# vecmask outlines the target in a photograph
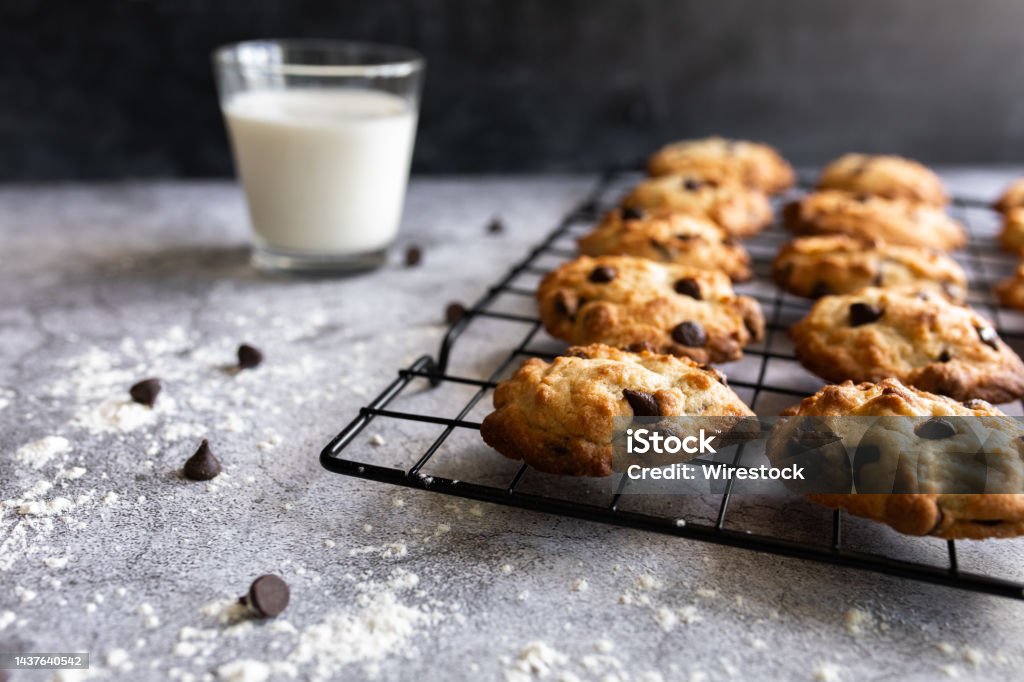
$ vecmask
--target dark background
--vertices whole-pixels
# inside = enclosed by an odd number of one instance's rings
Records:
[[[71,2],[0,0],[0,43],[6,48],[0,78],[0,180],[229,175],[230,158],[213,88],[208,54],[218,44],[253,37],[312,36],[386,41],[412,46],[425,53],[429,64],[414,166],[420,172],[538,171],[589,170],[633,160],[665,140],[714,132],[771,141],[796,163],[816,163],[847,150],[901,152],[932,163],[1024,161],[1024,3],[1019,0],[353,0],[82,0]]]

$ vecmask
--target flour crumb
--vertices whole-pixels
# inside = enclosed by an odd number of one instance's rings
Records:
[[[668,607],[659,607],[655,613],[655,620],[664,632],[671,632],[679,622],[677,615]]]
[[[554,668],[568,664],[568,656],[554,649],[542,641],[535,641],[529,643],[522,648],[513,662],[510,669],[506,671],[506,679],[511,682],[526,679],[530,676],[540,678],[546,678],[554,672]]]
[[[845,612],[843,618],[845,626],[848,632],[855,635],[862,633],[865,627],[869,625],[872,620],[871,614],[863,610],[856,608],[851,608]]]
[[[218,667],[216,671],[219,678],[228,682],[265,682],[270,679],[271,669],[266,663],[252,660],[236,660]]]
[[[513,570],[512,564],[506,563],[499,567],[500,572],[504,574],[510,574]]]
[[[69,560],[68,557],[51,557],[43,559],[43,564],[52,569],[61,569],[67,566]]]
[[[401,508],[405,506],[405,503],[403,499],[399,497],[395,497],[392,501],[393,507],[397,508]]]
[[[16,618],[16,614],[12,611],[8,610],[3,610],[5,611],[0,611],[0,631],[5,630],[8,626],[14,622]]]
[[[959,678],[960,674],[959,670],[956,666],[952,665],[945,665],[940,667],[940,669],[947,677],[952,678]]]
[[[584,578],[578,578],[572,582],[571,588],[573,592],[582,592],[586,591],[589,587],[588,581]]]
[[[56,476],[56,480],[76,480],[84,476],[88,471],[83,467],[71,467],[60,471]]]
[[[20,463],[33,469],[40,469],[50,462],[56,456],[70,452],[72,448],[70,443],[66,438],[59,436],[48,436],[21,446],[15,453],[15,459]]]
[[[369,443],[374,446],[380,447],[386,444],[386,440],[379,434],[374,434],[369,438]]]
[[[100,501],[105,505],[110,506],[115,504],[119,501],[120,497],[117,493],[113,491],[108,491]]]
[[[936,645],[940,652],[947,655],[952,655],[955,653],[955,649],[951,643],[945,642],[941,642]]]
[[[814,670],[814,679],[818,682],[837,682],[841,679],[839,675],[840,671],[839,667],[831,663],[822,663]]]
[[[985,661],[985,657],[984,653],[971,647],[965,647],[963,651],[963,657],[965,661],[975,666],[980,666]]]
[[[332,548],[336,546],[336,542],[330,539],[325,539],[323,543],[326,548]]]
[[[130,664],[129,655],[124,649],[118,648],[114,648],[108,652],[105,658],[105,661],[108,666],[114,668],[124,669]]]
[[[613,650],[613,644],[610,640],[606,639],[599,639],[595,644],[595,648],[598,652],[607,654]]]

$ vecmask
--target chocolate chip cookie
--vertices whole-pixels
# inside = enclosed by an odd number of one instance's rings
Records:
[[[783,214],[787,226],[797,235],[843,234],[869,240],[884,240],[888,243],[949,251],[960,248],[967,242],[967,235],[962,225],[940,208],[902,199],[890,199],[867,195],[856,195],[839,191],[819,191],[786,205]]]
[[[481,434],[485,442],[507,457],[520,460],[543,472],[580,476],[608,476],[612,470],[613,418],[636,416],[697,416],[746,418],[754,414],[724,382],[724,377],[717,370],[701,367],[689,359],[647,352],[631,353],[597,344],[569,349],[566,354],[549,363],[536,358],[527,360],[510,379],[500,383],[494,393],[494,410],[482,423]]]
[[[623,200],[622,207],[644,209],[653,211],[664,210],[683,213],[711,220],[733,237],[747,237],[758,233],[772,221],[772,209],[767,197],[763,192],[750,189],[736,181],[711,181],[694,174],[672,174],[649,179],[638,184]]]
[[[625,256],[580,257],[547,274],[537,292],[541,320],[550,335],[576,345],[600,343],[620,348],[641,349],[690,357],[700,363],[733,361],[741,357],[743,347],[762,338],[764,333],[764,320],[759,304],[753,298],[735,295],[728,276],[719,272]]]
[[[1020,264],[1012,275],[996,284],[995,289],[995,294],[1001,305],[1020,310],[1024,310],[1024,264]]]
[[[709,180],[718,181],[736,180],[749,187],[771,194],[779,193],[793,186],[796,178],[793,169],[774,148],[761,143],[727,139],[718,136],[701,139],[680,141],[664,146],[649,159],[648,168],[650,175],[655,176],[686,173]]]
[[[648,212],[641,209],[629,208],[610,211],[593,231],[577,241],[582,254],[593,256],[608,255],[629,255],[657,261],[725,272],[733,281],[743,281],[751,278],[750,257],[745,248],[736,242],[711,221],[699,217],[669,212]]]
[[[822,297],[805,317],[790,329],[796,356],[806,368],[828,381],[878,381],[891,376],[923,390],[949,396],[957,400],[980,399],[995,403],[1004,403],[1024,396],[1024,362],[999,337],[988,321],[970,308],[954,304],[938,294],[907,288],[867,288],[853,294]]]
[[[879,241],[864,240],[844,235],[827,235],[798,238],[784,245],[773,262],[772,275],[775,282],[782,289],[798,296],[814,298],[832,294],[847,294],[869,286],[885,287],[906,285],[934,289],[956,302],[964,301],[967,286],[966,277],[960,265],[946,255],[923,248],[892,245]]]
[[[819,189],[840,190],[856,194],[866,194],[892,199],[900,199],[942,207],[948,203],[948,196],[941,180],[934,172],[916,161],[891,155],[846,154],[827,165],[820,176],[818,184]]]
[[[1004,215],[1002,228],[998,238],[1000,246],[1005,250],[1019,256],[1024,257],[1024,208],[1011,208]]]
[[[1024,178],[1019,178],[1009,185],[993,206],[997,210],[1004,213],[1016,208],[1024,208]]]
[[[964,466],[971,467],[971,459],[959,459],[966,453],[978,452],[978,428],[985,430],[984,447],[989,467],[998,472],[1007,489],[1019,489],[1024,472],[1024,431],[1017,422],[982,400],[961,404],[949,398],[909,387],[890,377],[879,382],[828,386],[783,414],[800,418],[781,421],[769,436],[766,452],[776,466],[797,457],[813,466],[815,457],[821,457],[828,473],[838,469],[834,448],[821,447],[823,432],[843,443],[839,455],[846,458],[851,493],[811,493],[808,499],[886,524],[907,535],[931,535],[948,539],[1009,537],[1024,534],[1024,494],[943,494],[942,490],[963,490]],[[917,491],[912,493],[862,492],[885,489]],[[808,442],[808,425],[812,424],[816,442]]]

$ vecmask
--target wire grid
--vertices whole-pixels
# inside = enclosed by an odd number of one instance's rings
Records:
[[[934,562],[900,556],[897,544],[920,540],[898,535],[870,551],[847,547],[846,538],[851,519],[840,510],[831,511],[830,528],[821,528],[823,537],[793,538],[776,526],[757,531],[727,523],[736,490],[731,478],[710,503],[701,520],[664,508],[636,511],[623,504],[628,478],[622,475],[616,488],[603,494],[587,482],[544,474],[496,455],[475,435],[474,447],[485,448],[495,457],[477,462],[461,453],[446,453],[447,467],[435,473],[428,466],[457,433],[479,430],[474,413],[486,413],[485,397],[527,357],[553,358],[565,344],[554,345],[544,333],[533,304],[536,281],[557,264],[577,256],[573,240],[588,231],[602,212],[614,206],[624,190],[642,177],[635,171],[608,171],[585,200],[563,217],[557,227],[516,264],[448,329],[436,359],[426,354],[407,367],[324,448],[320,460],[325,469],[341,474],[482,501],[667,534],[686,538],[852,568],[1024,600],[1024,584],[983,572],[962,570],[956,541],[948,541]],[[752,282],[736,285],[736,291],[757,298],[766,312],[765,340],[744,349],[744,360],[723,366],[731,386],[760,415],[770,415],[816,391],[823,383],[798,367],[785,330],[808,311],[811,302],[779,291],[766,277],[772,258],[789,235],[777,224],[746,243],[758,275]],[[990,291],[992,283],[1012,270],[1016,262],[997,251],[994,238],[998,220],[982,201],[958,197],[951,206],[951,212],[965,224],[971,236],[969,249],[955,256],[966,271],[971,285],[967,301],[989,315],[1001,336],[1019,353],[1024,342],[1024,316],[999,309]],[[343,452],[374,419],[389,419],[441,429],[423,450],[401,465],[384,465],[385,449],[375,448],[376,455],[360,460],[343,456]],[[511,352],[505,335],[501,335],[502,350],[486,378],[451,371],[459,341],[474,324],[495,321],[523,328]],[[457,386],[470,395],[454,416],[444,416],[436,409],[404,410],[393,407],[415,381],[432,387]],[[481,466],[509,473],[482,476],[482,481],[471,480]],[[744,457],[745,444],[740,444],[727,462],[736,467]],[[1010,414],[1024,414],[1024,403],[1003,407]],[[502,304],[509,299],[518,299],[520,311]],[[543,482],[539,485],[523,485],[528,475]],[[566,497],[564,490],[575,485],[583,488]]]

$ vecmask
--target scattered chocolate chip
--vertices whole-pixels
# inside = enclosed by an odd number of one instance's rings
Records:
[[[259,577],[253,581],[247,594],[239,599],[240,603],[246,605],[256,614],[262,617],[275,617],[284,611],[289,603],[290,593],[288,586],[282,578],[272,574],[267,574]]]
[[[856,202],[861,203],[866,203],[870,199],[870,195],[865,193],[860,193],[854,197]]]
[[[957,431],[954,425],[947,420],[941,418],[935,417],[919,423],[915,426],[914,431],[917,436],[923,439],[930,440],[942,440],[956,435]]]
[[[856,302],[850,305],[849,310],[850,325],[855,327],[875,322],[883,315],[884,311],[879,307],[866,303],[860,302]]]
[[[445,319],[448,324],[454,324],[464,317],[467,311],[464,305],[458,302],[453,302],[448,304],[445,310]]]
[[[883,267],[880,263],[876,267],[876,273],[872,280],[872,286],[880,287],[884,284]]]
[[[682,345],[689,347],[701,347],[705,345],[707,341],[707,335],[703,327],[699,322],[693,321],[686,321],[676,326],[671,333],[673,340]]]
[[[689,241],[699,239],[698,235],[686,233],[676,234],[676,239],[683,241]]]
[[[673,260],[676,250],[670,246],[663,243],[659,240],[655,238],[649,240],[650,245],[660,254],[663,259],[668,260]]]
[[[238,365],[239,369],[251,369],[260,365],[263,360],[263,355],[260,350],[251,345],[243,343],[239,346],[237,351]]]
[[[160,380],[156,378],[148,378],[133,385],[129,390],[130,396],[134,402],[151,407],[155,404],[156,399],[162,388]]]
[[[984,327],[980,328],[977,328],[977,332],[982,342],[994,349],[998,351],[998,342],[999,338],[995,330],[990,327]]]
[[[421,247],[414,245],[412,245],[406,248],[404,260],[407,267],[414,267],[419,265],[422,261],[423,254]]]
[[[494,235],[503,233],[505,231],[505,227],[503,221],[498,217],[494,217],[487,226],[487,233]]]
[[[690,297],[698,300],[702,300],[702,294],[699,282],[693,278],[684,278],[677,280],[674,284],[674,289],[676,293]]]
[[[608,266],[598,266],[590,273],[589,278],[590,281],[596,283],[608,283],[615,279],[617,275],[617,271],[614,267]]]
[[[633,410],[634,416],[660,416],[660,408],[654,395],[646,392],[623,389],[623,396],[628,402]]]
[[[182,471],[187,479],[195,481],[207,481],[213,479],[221,473],[221,466],[218,460],[212,452],[207,439],[203,439],[198,449],[185,463]]]
[[[736,239],[731,235],[727,235],[722,238],[721,243],[727,246],[734,246],[738,243]]]
[[[646,212],[642,209],[637,207],[623,207],[621,210],[621,218],[624,220],[638,220],[644,218]]]
[[[692,178],[686,178],[683,183],[684,188],[688,191],[695,191],[699,189],[705,184],[700,181]]]
[[[937,361],[943,363],[949,362],[953,358],[952,352],[948,349],[943,349],[937,358]]]
[[[817,281],[810,291],[810,298],[819,298],[830,295],[832,293],[829,285],[824,282]]]

